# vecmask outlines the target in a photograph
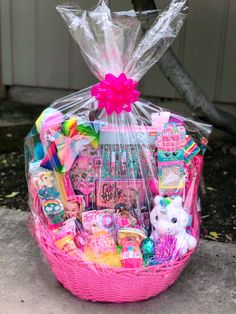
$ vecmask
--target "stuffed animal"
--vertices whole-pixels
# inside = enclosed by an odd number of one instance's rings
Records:
[[[195,238],[186,232],[186,227],[188,224],[188,216],[182,206],[182,197],[177,196],[173,199],[167,198],[163,198],[157,195],[154,200],[155,205],[150,215],[150,219],[153,229],[151,237],[154,241],[158,241],[158,237],[161,235],[170,235],[176,237],[176,250],[178,250],[180,255],[186,254],[188,250],[190,250],[196,247],[197,242]]]

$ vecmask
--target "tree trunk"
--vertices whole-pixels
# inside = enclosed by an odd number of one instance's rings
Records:
[[[180,63],[171,48],[169,48],[159,61],[158,64],[163,74],[179,94],[192,109],[195,115],[199,116],[203,116],[206,120],[215,126],[236,136],[236,117],[222,110],[216,108],[216,107],[204,93],[198,85],[190,75],[184,68]],[[136,12],[156,9],[154,0],[131,0]],[[140,13],[139,17],[141,21],[143,30],[146,31],[150,26],[153,22],[155,16],[154,14],[142,16]]]
[[[132,2],[134,9],[136,12],[140,11],[155,10],[156,8],[155,2],[152,0],[132,0]]]
[[[172,49],[168,49],[159,62],[159,67],[164,75],[179,94],[187,103],[193,110],[197,116],[204,117],[211,123],[215,126],[228,132],[232,134],[236,135],[236,118],[231,114],[222,110],[218,109],[209,99],[204,93],[198,85],[191,77],[188,72],[184,69],[173,52]]]

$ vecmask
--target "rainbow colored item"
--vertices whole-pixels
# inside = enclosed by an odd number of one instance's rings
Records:
[[[68,137],[72,137],[78,134],[77,129],[77,118],[75,117],[74,117],[70,118],[71,119],[65,121],[64,123],[63,121],[62,128],[62,132]]]
[[[185,163],[189,163],[201,150],[197,144],[194,141],[191,136],[187,135],[186,136],[186,141],[184,153],[184,161]]]
[[[91,123],[86,123],[84,124],[80,124],[77,126],[77,130],[79,134],[87,137],[91,140],[89,140],[91,146],[94,148],[98,148],[99,144],[99,133],[97,129],[95,129],[93,124]]]
[[[49,107],[50,108],[45,109],[38,118],[35,123],[38,133],[40,133],[43,129],[46,130],[53,128],[53,129],[58,128],[61,124],[64,119],[64,118],[63,114],[59,111],[53,108]]]
[[[58,135],[55,140],[55,144],[57,148],[58,157],[59,157],[61,163],[66,171],[69,171],[73,165],[77,157],[85,148],[90,142],[90,140],[86,137],[82,137],[78,135],[78,134],[70,138],[64,136],[58,132]]]
[[[52,171],[56,171],[60,173],[64,173],[65,171],[65,170],[61,163],[57,153],[57,150],[55,142],[53,142],[50,146],[48,150],[46,155],[42,161],[41,160],[40,166],[44,168]]]
[[[85,137],[86,139],[90,144],[93,148],[97,149],[99,145],[99,134],[101,126],[103,126],[107,124],[107,123],[99,121],[95,121],[91,122],[90,121],[86,122],[83,122],[79,121],[75,116],[65,121],[62,125],[62,131],[64,135],[70,138],[81,138]]]
[[[49,224],[49,226],[53,226],[55,228],[59,227],[64,221],[65,214],[63,205],[59,199],[52,199],[45,201],[43,204],[43,211],[46,217]]]
[[[70,170],[74,163],[78,155],[84,150],[86,145],[90,144],[90,139],[85,136],[81,136],[78,134],[71,137],[64,136],[61,132],[50,130],[50,138],[53,142],[50,145],[46,153],[44,158],[41,163],[41,166],[47,169],[51,170],[55,170],[56,172],[63,173]]]

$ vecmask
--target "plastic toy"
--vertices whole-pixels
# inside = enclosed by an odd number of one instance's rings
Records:
[[[142,241],[141,247],[141,251],[143,256],[144,264],[147,265],[149,261],[150,261],[153,256],[155,252],[155,245],[154,241],[150,238],[147,238]]]
[[[174,196],[175,195],[183,195],[184,187],[184,147],[186,142],[185,135],[186,137],[186,132],[183,126],[179,126],[175,123],[169,123],[165,125],[165,126],[163,131],[159,132],[157,139],[156,144],[158,148],[158,171],[159,191],[160,195]]]
[[[123,244],[121,252],[121,263],[123,267],[128,268],[132,268],[141,267],[143,262],[141,253],[140,248],[136,241],[128,239],[123,243]]]
[[[145,232],[141,229],[131,228],[123,228],[118,230],[117,238],[118,244],[122,246],[121,255],[121,263],[123,267],[130,268],[138,267],[142,266],[143,261],[142,259],[142,255],[140,249],[140,245],[143,240],[147,237]]]

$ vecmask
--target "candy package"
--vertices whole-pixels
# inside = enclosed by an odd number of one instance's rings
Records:
[[[159,293],[173,283],[195,250],[199,236],[198,187],[203,164],[203,157],[211,130],[211,126],[163,109],[140,97],[137,84],[144,75],[159,59],[175,39],[187,15],[187,0],[172,0],[164,11],[133,12],[111,12],[106,1],[100,1],[94,9],[87,11],[71,6],[58,6],[57,9],[64,19],[73,37],[80,47],[88,66],[99,82],[93,86],[55,101],[50,107],[43,111],[25,140],[26,172],[29,190],[29,203],[32,215],[31,229],[58,280],[76,295],[84,299],[119,302],[144,299]],[[143,23],[149,23],[147,31]]]

